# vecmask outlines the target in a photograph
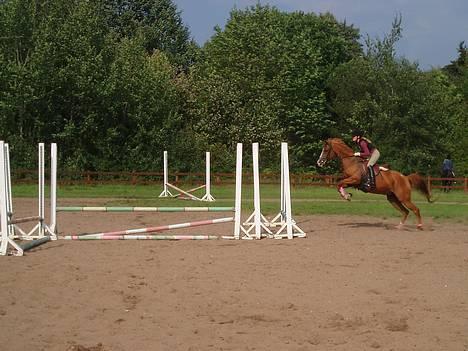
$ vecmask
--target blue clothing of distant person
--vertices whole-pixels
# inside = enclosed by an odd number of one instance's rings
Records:
[[[443,177],[452,176],[453,170],[453,162],[450,155],[446,155],[448,156],[444,159],[442,166],[442,173]]]

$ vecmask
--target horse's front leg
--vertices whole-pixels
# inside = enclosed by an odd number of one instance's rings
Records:
[[[349,177],[340,181],[337,185],[338,192],[339,192],[343,199],[350,201],[351,199],[351,194],[346,191],[345,189],[349,186],[354,186],[358,184],[359,184],[359,179],[354,177]]]

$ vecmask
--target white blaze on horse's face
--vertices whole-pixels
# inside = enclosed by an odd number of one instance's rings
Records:
[[[322,151],[320,156],[318,160],[317,159],[317,164],[319,167],[323,167],[327,161],[327,153],[328,153],[326,149],[327,145],[325,144],[322,149]]]

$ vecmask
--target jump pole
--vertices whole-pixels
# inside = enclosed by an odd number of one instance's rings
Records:
[[[205,185],[191,189],[187,191],[181,189],[174,185],[170,183],[168,183],[167,182],[166,187],[169,187],[179,192],[179,194],[174,195],[171,197],[175,197],[175,198],[180,196],[183,195],[189,199],[197,201],[201,201],[201,198],[199,198],[190,193],[190,191],[194,191],[205,187]]]
[[[129,235],[145,233],[151,233],[170,230],[192,227],[202,226],[206,225],[223,223],[235,221],[233,217],[227,217],[225,218],[199,221],[191,222],[169,225],[143,228],[126,230],[120,231],[108,232],[84,234],[72,235],[70,237],[95,237],[116,236]]]
[[[57,212],[234,212],[236,208],[232,207],[93,207],[63,206],[61,207],[57,207]]]
[[[97,237],[79,236],[65,236],[60,239],[68,240],[218,240],[222,238],[218,236],[208,235],[119,235],[117,236],[101,236]]]
[[[31,249],[41,245],[51,240],[51,237],[47,236],[46,236],[45,237],[28,242],[24,244],[21,244],[20,247],[21,247],[23,251],[27,251]]]

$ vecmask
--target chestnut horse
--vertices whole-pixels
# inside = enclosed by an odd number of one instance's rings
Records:
[[[415,188],[423,194],[427,198],[428,202],[432,202],[430,192],[423,178],[419,175],[415,173],[406,176],[397,171],[385,169],[381,167],[379,172],[375,178],[375,188],[370,190],[371,193],[386,195],[388,200],[403,216],[397,228],[402,228],[408,216],[410,209],[416,215],[418,223],[417,228],[422,230],[422,221],[420,211],[411,200],[411,189]],[[335,158],[339,158],[341,162],[344,174],[344,178],[337,185],[338,191],[343,198],[349,201],[352,196],[344,190],[348,186],[359,188],[361,184],[361,178],[367,174],[367,162],[361,158],[354,155],[354,151],[339,138],[329,138],[324,142],[321,154],[317,162],[318,167],[322,167],[327,161]]]

